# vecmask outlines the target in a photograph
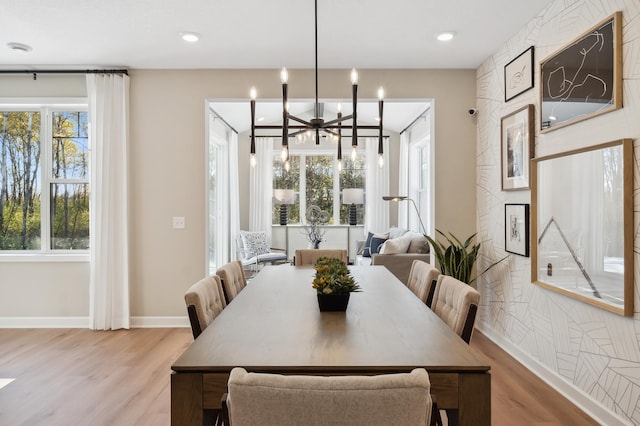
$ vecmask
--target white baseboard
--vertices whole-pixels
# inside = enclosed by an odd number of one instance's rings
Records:
[[[483,323],[477,322],[476,328],[510,355],[545,382],[582,410],[588,415],[601,424],[611,426],[628,426],[632,424],[627,421],[619,417],[608,408],[552,371],[535,359],[531,357],[511,342],[494,333]]]
[[[177,328],[190,327],[190,323],[187,316],[166,317],[154,316],[134,316],[130,318],[130,324],[131,328]]]
[[[89,317],[0,317],[0,328],[89,328]],[[190,327],[189,319],[185,316],[179,316],[175,317],[130,317],[130,328],[177,328]]]
[[[60,317],[0,317],[0,328],[89,328],[89,317],[69,317],[64,316]]]

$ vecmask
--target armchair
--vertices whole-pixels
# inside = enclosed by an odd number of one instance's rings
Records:
[[[271,248],[267,238],[266,232],[262,231],[245,231],[241,230],[239,239],[237,237],[237,244],[240,260],[244,268],[250,268],[257,272],[260,264],[270,263],[268,264],[285,263],[287,260],[287,255],[285,249],[277,249]]]

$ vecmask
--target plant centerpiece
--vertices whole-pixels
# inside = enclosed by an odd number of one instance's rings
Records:
[[[436,228],[436,232],[444,237],[447,240],[448,246],[426,235],[424,235],[432,246],[442,274],[451,276],[465,283],[470,284],[500,262],[508,257],[508,255],[490,265],[473,279],[471,279],[473,268],[478,256],[481,243],[471,244],[477,233],[474,233],[463,242],[451,233],[448,236]]]
[[[351,292],[361,291],[361,289],[352,276],[345,262],[336,258],[320,257],[316,262],[314,266],[316,271],[312,286],[316,290],[320,311],[342,311],[346,310]]]

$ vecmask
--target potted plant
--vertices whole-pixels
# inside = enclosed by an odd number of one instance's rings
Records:
[[[351,292],[361,291],[361,289],[352,276],[345,262],[336,258],[320,257],[316,262],[314,266],[316,272],[311,286],[316,289],[319,307],[320,311],[342,311],[346,310]]]
[[[508,257],[508,255],[490,265],[473,279],[471,277],[473,271],[473,267],[477,259],[481,243],[471,244],[477,233],[474,233],[463,242],[451,233],[447,236],[442,232],[437,230],[435,231],[447,240],[448,246],[426,235],[425,236],[431,245],[441,270],[442,274],[448,275],[468,284],[470,284],[500,262]]]

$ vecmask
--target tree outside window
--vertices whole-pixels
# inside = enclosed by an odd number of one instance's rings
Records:
[[[87,112],[69,111],[53,111],[45,108],[31,111],[0,111],[0,251],[43,251],[77,249],[84,250],[89,249],[89,204]],[[44,124],[41,117],[48,117]],[[47,165],[43,171],[41,164]]]
[[[311,205],[316,205],[329,213],[330,220],[328,224],[348,224],[348,206],[341,204],[341,196],[342,188],[364,188],[366,161],[364,155],[359,155],[355,160],[343,159],[343,168],[339,175],[339,179],[335,179],[337,171],[335,154],[295,153],[290,153],[289,160],[290,166],[288,172],[278,153],[274,155],[273,170],[273,189],[293,189],[295,194],[295,203],[288,206],[288,213],[289,223],[304,223],[304,214]],[[280,208],[276,203],[272,205],[272,224],[278,224]],[[358,224],[364,223],[364,206],[358,206]],[[303,173],[300,164],[305,165]]]

